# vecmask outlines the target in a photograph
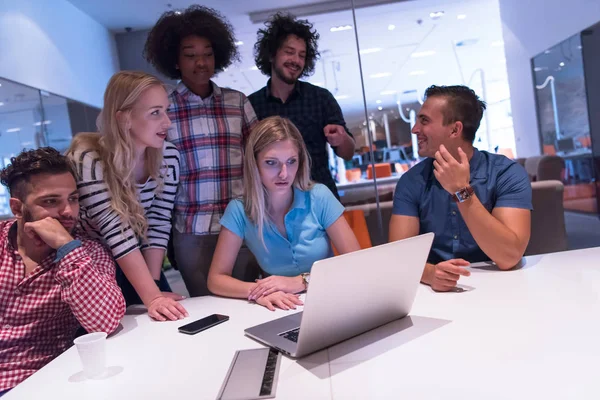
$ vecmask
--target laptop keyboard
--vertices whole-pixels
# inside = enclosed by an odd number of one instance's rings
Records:
[[[293,342],[297,343],[299,334],[300,327],[293,329],[282,333],[278,335]]]

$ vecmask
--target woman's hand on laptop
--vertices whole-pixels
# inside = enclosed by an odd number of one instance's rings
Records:
[[[263,296],[269,295],[275,292],[280,291],[287,293],[298,293],[305,290],[305,286],[301,275],[294,277],[276,276],[272,275],[264,279],[257,280],[254,288],[250,292],[248,296],[248,300],[255,300]]]
[[[268,295],[259,297],[255,302],[267,308],[272,311],[275,311],[275,307],[285,310],[296,309],[296,305],[303,305],[303,303],[296,294],[281,292],[283,291],[278,291]]]

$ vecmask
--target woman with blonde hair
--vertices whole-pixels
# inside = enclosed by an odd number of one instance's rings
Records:
[[[247,140],[243,164],[244,198],[234,200],[229,203],[220,222],[222,227],[208,277],[209,290],[215,294],[229,297],[246,298],[273,310],[277,307],[287,310],[302,304],[296,294],[305,290],[309,284],[311,267],[315,261],[333,256],[331,242],[342,255],[360,249],[358,242],[343,215],[344,208],[327,187],[321,184],[314,184],[310,179],[310,160],[300,132],[287,118],[269,117],[258,123]],[[231,276],[235,260],[243,240],[256,257],[261,269],[269,276],[254,283],[240,281]]]
[[[169,103],[164,85],[156,77],[142,72],[122,71],[112,77],[105,92],[103,109],[98,119],[99,133],[83,133],[75,137],[67,153],[77,165],[81,227],[90,235],[104,242],[110,249],[119,267],[117,277],[123,291],[127,304],[142,303],[147,306],[149,315],[159,321],[182,319],[188,312],[176,301],[184,297],[171,292],[162,272],[162,266],[171,228],[171,216],[179,178],[179,154],[174,145],[165,141],[171,122],[167,115]]]

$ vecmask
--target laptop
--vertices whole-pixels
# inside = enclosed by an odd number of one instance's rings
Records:
[[[434,237],[433,232],[422,235],[318,261],[312,266],[310,283],[305,298],[303,311],[246,329],[245,334],[250,337],[295,358],[304,356],[408,315],[413,303]]]

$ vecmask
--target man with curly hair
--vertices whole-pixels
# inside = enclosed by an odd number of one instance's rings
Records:
[[[251,104],[241,92],[217,86],[211,78],[239,59],[233,28],[224,16],[213,9],[194,5],[180,12],[170,11],[163,14],[150,32],[144,50],[145,57],[158,71],[172,79],[182,80],[170,94],[171,107],[169,113],[172,124],[167,139],[177,147],[181,155],[180,183],[174,209],[174,230],[172,240],[176,264],[191,296],[209,295],[206,279],[221,226],[219,222],[229,201],[242,195],[242,165],[243,147],[246,139],[257,120]],[[246,267],[253,259],[248,249],[244,247],[238,257],[234,273],[244,274],[253,270]],[[247,280],[252,276],[237,276]]]
[[[258,40],[254,47],[255,62],[259,70],[270,78],[266,86],[248,97],[260,119],[276,115],[288,118],[297,126],[303,137],[312,160],[311,171],[312,179],[327,186],[339,198],[335,182],[329,170],[329,158],[326,144],[329,143],[336,154],[346,160],[350,160],[354,154],[355,145],[353,137],[346,127],[342,112],[336,100],[328,90],[298,79],[312,75],[319,54],[318,45],[319,34],[313,29],[313,25],[306,20],[300,20],[288,14],[277,13],[266,23],[266,27],[258,30]]]
[[[8,188],[10,195],[9,205],[16,219],[0,221],[0,396],[34,373],[70,347],[80,325],[88,332],[100,332],[113,333],[125,312],[125,301],[115,278],[115,265],[111,255],[103,245],[87,237],[76,229],[79,212],[79,199],[74,167],[68,159],[53,148],[46,147],[23,152],[12,159],[10,164],[0,172],[0,181]]]

